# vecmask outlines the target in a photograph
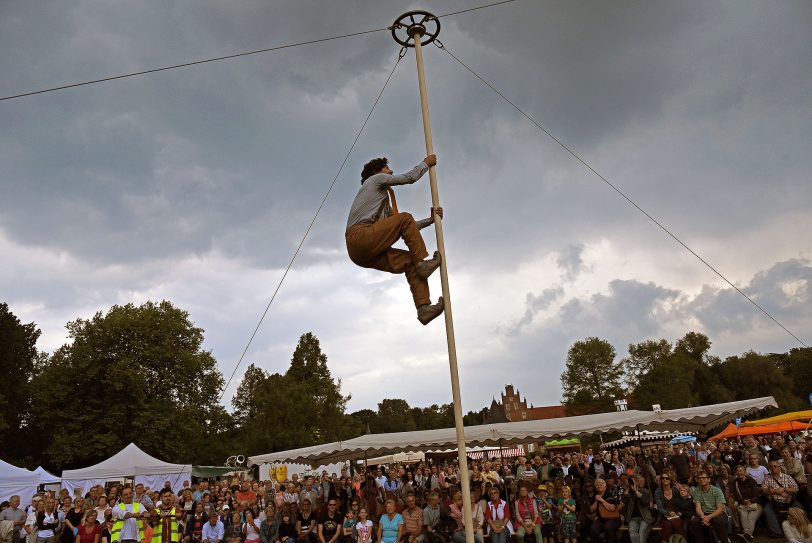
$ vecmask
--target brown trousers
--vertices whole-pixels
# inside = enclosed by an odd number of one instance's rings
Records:
[[[414,219],[410,213],[400,213],[381,219],[374,223],[354,225],[347,230],[345,236],[348,253],[351,260],[359,266],[397,274],[404,273],[410,287],[416,308],[430,303],[428,280],[418,277],[415,265],[428,256],[424,242]],[[402,238],[409,250],[396,249],[391,246]]]

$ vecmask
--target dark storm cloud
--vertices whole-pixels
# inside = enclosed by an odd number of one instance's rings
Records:
[[[42,321],[48,347],[59,346],[66,322],[118,303],[166,297],[189,309],[228,375],[396,58],[398,49],[387,32],[368,35],[0,103],[0,248],[0,290],[25,321]],[[811,33],[812,4],[804,3],[567,3],[519,1],[444,19],[441,39],[457,54],[689,244],[747,284],[747,293],[789,322],[808,323],[811,183]],[[558,401],[557,379],[569,344],[590,334],[607,337],[617,346],[699,323],[709,332],[758,350],[765,322],[729,290],[711,286],[693,259],[603,183],[436,47],[427,47],[426,68],[451,278],[470,285],[460,318],[467,408],[477,408],[505,375],[529,376],[543,369],[548,403]],[[279,371],[300,334],[313,329],[326,345],[337,375],[349,374],[356,408],[373,405],[380,399],[368,380],[393,379],[395,373],[367,374],[380,344],[389,344],[403,392],[415,404],[432,404],[447,385],[442,330],[417,327],[403,278],[359,270],[346,261],[343,234],[347,209],[358,188],[360,166],[372,156],[388,156],[396,171],[408,170],[425,155],[412,53],[405,56],[323,209],[249,357]],[[389,25],[404,9],[425,8],[440,13],[474,6],[467,0],[424,3],[294,0],[229,4],[212,1],[115,3],[99,0],[74,3],[14,1],[0,5],[0,95]],[[400,208],[425,217],[431,204],[426,182],[398,189]],[[409,371],[431,375],[431,386],[401,378]],[[778,336],[768,337],[770,349],[786,346]],[[621,256],[606,261],[605,246]]]

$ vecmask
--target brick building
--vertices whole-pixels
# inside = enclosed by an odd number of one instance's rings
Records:
[[[522,399],[519,391],[510,384],[505,386],[505,391],[501,395],[501,402],[498,404],[502,411],[506,420],[512,422],[527,420],[538,420],[563,417],[567,415],[564,405],[558,405],[535,407],[531,404],[528,408],[527,399]],[[495,405],[492,403],[492,410]]]

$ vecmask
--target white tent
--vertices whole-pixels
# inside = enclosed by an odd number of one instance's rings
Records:
[[[40,474],[40,485],[44,485],[45,490],[49,490],[58,491],[61,486],[61,478],[57,477],[46,470],[41,466],[39,466],[32,472]]]
[[[136,484],[141,483],[153,490],[163,488],[165,481],[169,481],[174,491],[179,491],[182,487],[184,480],[191,481],[192,464],[181,465],[168,463],[157,459],[147,454],[131,442],[123,449],[111,457],[95,465],[86,468],[62,471],[62,485],[72,493],[79,488],[82,494],[87,493],[92,486],[110,481],[120,481],[126,478],[134,478]]]
[[[693,432],[705,431],[741,416],[769,407],[777,407],[776,401],[771,396],[755,399],[696,407],[655,412],[634,410],[541,420],[515,422],[465,427],[466,444],[472,446],[502,446],[533,442],[543,439],[552,439],[587,436],[616,431],[649,430],[663,430]],[[349,440],[249,457],[248,465],[273,462],[324,463],[386,455],[401,452],[456,448],[456,433],[454,428],[382,434],[368,434]]]
[[[24,508],[30,504],[40,482],[40,475],[24,468],[20,468],[0,460],[0,501],[4,501],[9,500],[12,495],[19,495],[21,500],[21,504]]]

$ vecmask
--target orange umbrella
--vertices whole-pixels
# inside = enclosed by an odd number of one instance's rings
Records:
[[[724,430],[718,434],[709,438],[714,441],[722,439],[730,438],[748,435],[756,435],[777,433],[802,430],[806,428],[806,424],[797,422],[783,422],[785,423],[745,427],[743,426],[737,428],[735,424],[731,423]]]

